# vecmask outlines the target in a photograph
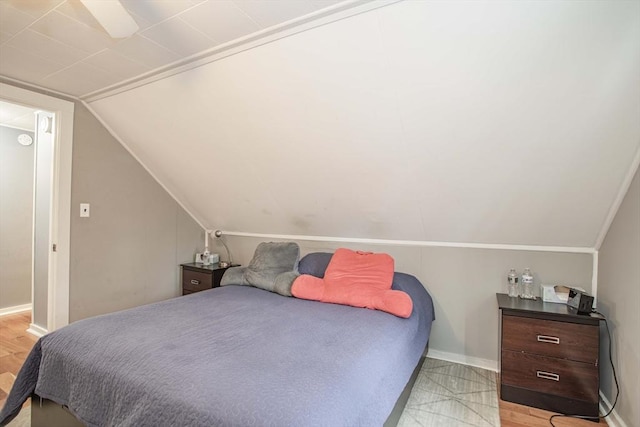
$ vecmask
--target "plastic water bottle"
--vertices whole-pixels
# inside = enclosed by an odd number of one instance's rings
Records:
[[[507,277],[508,281],[508,296],[511,297],[517,297],[518,295],[518,275],[515,269],[511,268],[509,272]]]
[[[529,268],[525,268],[525,269],[522,275],[522,281],[523,291],[521,297],[524,299],[536,299],[536,296],[534,295],[533,278],[532,274]]]

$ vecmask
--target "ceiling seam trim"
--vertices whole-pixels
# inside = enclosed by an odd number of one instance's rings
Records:
[[[125,149],[143,168],[169,195],[184,211],[188,213],[191,218],[204,230],[208,229],[198,217],[192,213],[192,210],[188,208],[179,198],[177,198],[173,192],[161,182],[158,178],[150,169],[131,149],[89,104],[83,100],[79,101],[89,110],[116,141],[118,141]]]
[[[271,234],[232,231],[222,230],[223,234],[229,236],[256,238],[264,238],[286,240],[294,240],[349,243],[355,243],[398,246],[462,248],[473,249],[508,250],[523,251],[546,252],[588,254],[594,254],[594,248],[584,247],[547,246],[537,245],[500,244],[484,243],[450,242],[427,241],[417,240],[405,240],[362,238],[324,236]]]
[[[640,165],[640,143],[637,148],[629,169],[623,181],[620,186],[616,197],[613,202],[603,223],[594,245],[595,251],[599,250],[620,207],[630,187],[634,177]]]
[[[46,95],[53,96],[62,97],[63,100],[80,102],[81,100],[77,97],[73,95],[65,93],[52,89],[43,87],[36,84],[26,82],[0,74],[0,82],[4,81],[21,86],[34,90],[42,92]],[[0,97],[2,95],[0,92]]]
[[[345,4],[338,4],[339,8],[329,8],[303,16],[304,20],[298,19],[285,22],[203,51],[119,83],[80,96],[81,99],[92,102],[106,98],[153,83],[158,81],[223,59],[273,42],[326,25],[396,3],[402,0],[353,0]],[[141,32],[140,36],[144,37]]]

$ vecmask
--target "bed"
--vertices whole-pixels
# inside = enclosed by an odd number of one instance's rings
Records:
[[[249,286],[226,286],[132,309],[79,321],[45,336],[37,342],[20,372],[0,416],[2,425],[15,415],[24,401],[33,393],[33,426],[41,420],[50,426],[62,406],[84,424],[91,426],[361,426],[392,425],[397,419],[410,390],[410,378],[414,378],[426,347],[434,315],[431,297],[415,277],[401,273],[394,273],[393,288],[410,294],[414,307],[411,316],[405,320],[385,312],[286,297]],[[52,407],[50,416],[41,413],[43,407]]]

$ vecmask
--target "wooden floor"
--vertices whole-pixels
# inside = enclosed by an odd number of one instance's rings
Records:
[[[19,370],[31,349],[37,340],[36,337],[26,332],[26,330],[31,322],[31,312],[28,311],[10,315],[0,316],[0,408],[4,403]],[[25,405],[29,406],[29,400]]]
[[[504,401],[499,399],[501,427],[550,427],[549,419],[554,413],[540,409],[530,407]],[[607,423],[601,419],[599,423],[578,419],[561,417],[554,418],[553,422],[556,427],[590,427],[599,426],[597,427],[607,426]]]
[[[35,343],[37,338],[26,332],[31,320],[31,312],[24,312],[12,315],[0,316],[0,407],[4,405],[7,395],[24,360]],[[553,413],[538,409],[499,400],[500,410],[500,418],[502,427],[549,427],[549,418]],[[566,418],[556,418],[553,423],[558,427],[580,427],[607,426],[606,422],[601,420],[599,424],[588,421]],[[28,401],[25,406],[29,405]]]

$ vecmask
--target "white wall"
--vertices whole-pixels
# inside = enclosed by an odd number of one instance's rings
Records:
[[[35,214],[34,229],[34,269],[33,292],[33,318],[32,323],[46,330],[48,323],[49,269],[51,250],[51,213],[53,184],[54,140],[53,136],[55,131],[52,127],[51,132],[45,132],[38,126],[36,132],[35,189],[34,210]],[[41,111],[37,115],[38,124],[46,117],[53,118],[51,113]]]
[[[14,307],[31,303],[32,259],[33,199],[34,163],[34,144],[27,146],[20,145],[17,140],[18,135],[27,134],[34,138],[33,132],[0,126],[0,308]]]
[[[590,291],[592,279],[592,256],[588,254],[576,254],[524,251],[457,248],[413,247],[393,245],[376,245],[360,243],[299,241],[303,254],[316,251],[331,252],[339,247],[390,253],[394,258],[396,270],[416,275],[433,297],[436,311],[436,320],[433,325],[429,346],[430,355],[497,370],[498,350],[498,311],[495,292],[506,292],[506,277],[510,268],[516,268],[520,273],[526,266],[532,269],[536,283],[557,283],[580,286]],[[246,265],[250,261],[259,242],[273,240],[267,239],[225,236],[234,261]],[[227,258],[224,248],[214,239],[213,250],[218,252],[223,260]]]
[[[627,426],[640,426],[640,347],[640,186],[640,172],[636,171],[635,176],[612,224],[599,252],[598,284],[598,309],[607,317],[613,337],[614,361],[621,390],[616,412]],[[609,340],[606,336],[606,331],[602,328],[602,336],[600,357],[601,369],[601,390],[609,402],[613,403],[616,391],[608,353]]]
[[[89,103],[130,149],[206,227],[246,232],[430,241],[500,243],[552,246],[593,247],[617,192],[640,142],[640,3],[620,1],[597,2],[483,1],[403,1],[292,35],[223,58],[191,70]]]

